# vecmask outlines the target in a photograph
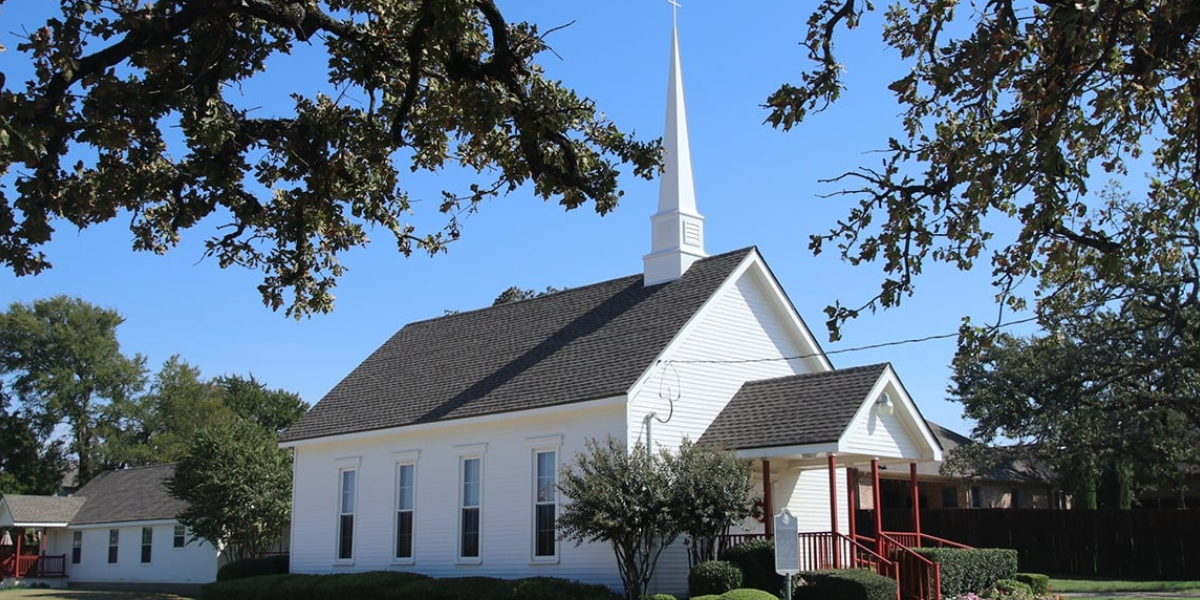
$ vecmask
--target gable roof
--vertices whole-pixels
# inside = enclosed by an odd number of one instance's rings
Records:
[[[734,449],[745,449],[792,446],[836,442],[852,421],[862,403],[888,367],[886,363],[748,382],[743,385],[701,437],[699,442]]]
[[[170,495],[165,481],[174,474],[175,464],[160,465],[102,472],[78,490],[78,495],[87,499],[70,524],[79,525],[152,520],[172,520],[187,507],[186,503]]]
[[[1047,466],[1036,461],[1011,453],[1008,448],[1001,446],[985,449],[987,462],[981,469],[968,473],[951,474],[946,476],[973,480],[1022,483],[1046,483],[1054,480],[1054,474]],[[946,456],[951,455],[958,447],[973,446],[979,443],[970,438],[934,422],[929,422],[930,427],[945,451]],[[942,462],[918,464],[918,474],[926,475],[943,476],[940,469]]]
[[[77,497],[40,496],[34,495],[5,494],[0,500],[15,526],[42,526],[54,524],[66,524],[73,520],[86,499]]]
[[[698,260],[677,280],[647,287],[639,274],[514,303],[413,323],[405,326],[346,377],[280,438],[285,442],[538,408],[612,397],[625,393],[685,324],[754,249],[748,248]]]

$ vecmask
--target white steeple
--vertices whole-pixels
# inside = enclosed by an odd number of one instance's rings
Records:
[[[644,285],[663,283],[677,279],[697,260],[707,255],[704,249],[704,218],[697,212],[684,100],[684,92],[680,62],[677,25],[673,25],[666,120],[663,140],[664,152],[664,170],[661,176],[658,208],[658,212],[651,217],[652,237],[651,252],[644,256]]]

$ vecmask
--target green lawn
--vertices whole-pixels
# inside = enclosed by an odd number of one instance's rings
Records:
[[[1134,581],[1095,579],[1051,579],[1050,585],[1054,593],[1117,594],[1145,592],[1172,593],[1183,593],[1187,595],[1200,595],[1200,581]]]
[[[10,589],[0,591],[0,600],[28,599],[49,600],[190,600],[189,597],[160,593],[102,591],[39,589]]]

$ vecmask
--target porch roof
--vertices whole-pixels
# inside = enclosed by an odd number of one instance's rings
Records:
[[[7,494],[0,498],[0,526],[31,527],[65,527],[75,516],[83,505],[86,499],[78,496],[67,497]]]
[[[804,446],[826,443],[835,443],[850,424],[861,404],[886,369],[886,363],[830,371],[746,382],[701,437],[700,442],[742,450],[762,448]]]
[[[801,468],[823,465],[823,458],[831,454],[839,454],[844,465],[879,458],[882,462],[941,461],[942,448],[888,362],[825,372],[797,375],[745,383],[701,437],[699,442],[731,448],[746,458],[770,457],[791,459],[790,466]]]

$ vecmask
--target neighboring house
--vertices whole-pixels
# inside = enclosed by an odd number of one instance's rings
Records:
[[[918,464],[916,470],[919,491],[918,502],[921,509],[994,508],[1053,509],[1070,507],[1070,497],[1052,483],[1053,478],[1046,470],[1026,460],[1004,460],[984,471],[967,475],[943,475],[940,469],[941,463],[930,462]],[[911,509],[912,503],[909,469],[889,469],[880,472],[880,503],[883,509]],[[950,457],[958,448],[977,443],[969,438],[930,421],[929,426],[938,440],[946,457]],[[859,481],[859,508],[870,510],[873,506],[871,482],[864,478]]]
[[[189,532],[174,518],[186,505],[168,493],[164,482],[174,473],[174,464],[103,472],[92,479],[72,497],[9,495],[0,497],[0,528],[15,529],[13,551],[20,543],[22,560],[4,562],[0,576],[7,578],[41,577],[62,583],[68,580],[73,584],[197,584],[214,581],[218,565],[218,550],[203,540],[190,541]],[[30,541],[37,541],[33,552],[27,547]]]
[[[685,438],[732,448],[753,462],[757,491],[768,513],[788,507],[806,532],[850,531],[847,467],[940,460],[939,443],[889,364],[835,370],[756,249],[749,248],[708,257],[704,250],[704,223],[695,206],[676,42],[672,56],[663,180],[644,272],[533,299],[408,324],[362,362],[280,438],[295,453],[291,571],[313,573],[400,569],[440,576],[555,576],[619,586],[618,570],[609,544],[566,544],[555,539],[554,520],[565,500],[556,491],[558,473],[591,438],[615,437],[628,445],[674,448]],[[655,592],[686,593],[687,562],[682,542],[665,552],[651,587]],[[730,533],[769,533],[769,524],[750,520]]]

